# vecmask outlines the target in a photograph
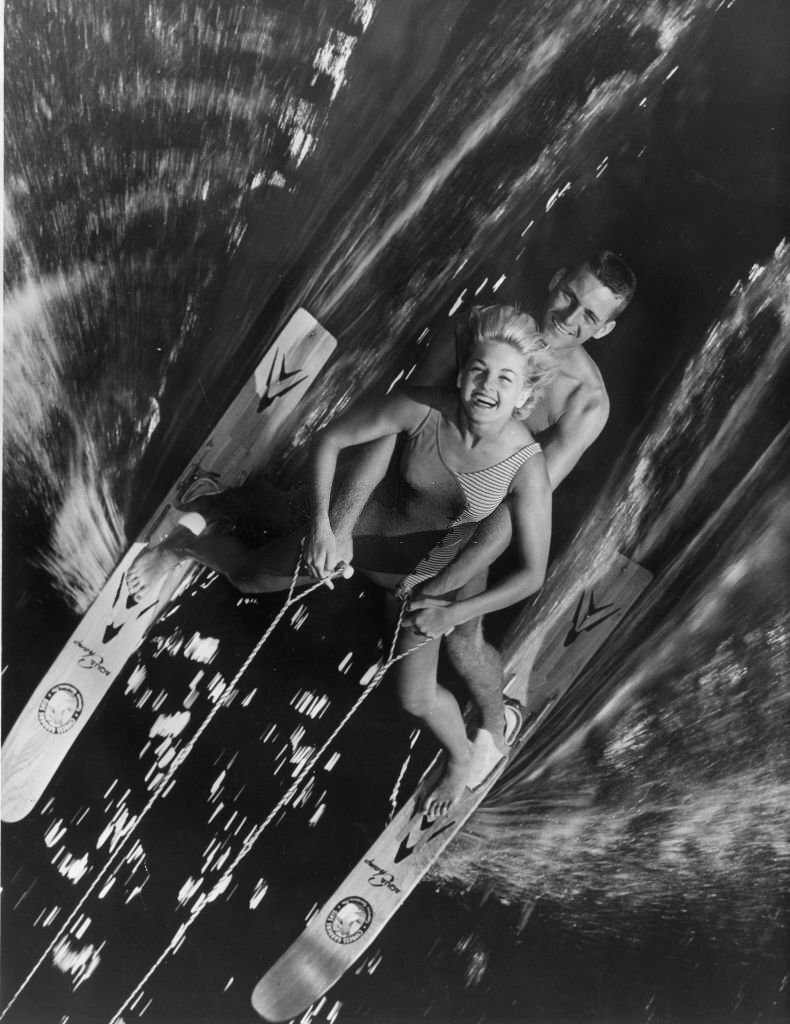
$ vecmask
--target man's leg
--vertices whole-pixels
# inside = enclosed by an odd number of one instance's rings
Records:
[[[127,583],[130,592],[143,599],[153,592],[165,572],[184,559],[189,558],[223,575],[239,590],[246,593],[269,593],[287,589],[291,584],[299,552],[299,536],[294,535],[277,539],[260,548],[250,548],[236,537],[228,534],[205,532],[197,534],[179,523],[169,535],[158,544],[143,551],[128,570]],[[314,578],[305,575],[298,578],[299,583],[314,583]]]
[[[480,727],[490,734],[497,749],[502,753],[506,749],[503,693],[505,681],[503,660],[497,649],[485,641],[481,619],[477,618],[455,628],[445,639],[446,650],[452,666],[466,685],[480,712]],[[482,572],[457,594],[459,599],[475,596],[485,589],[488,575]]]
[[[292,532],[297,523],[308,522],[310,514],[309,486],[305,483],[295,490],[283,491],[263,477],[255,477],[238,489],[199,499],[186,508],[194,508],[210,521],[233,521],[249,530],[256,527],[281,533]],[[337,542],[339,560],[352,564],[352,533],[364,507],[378,483],[382,480],[390,464],[396,441],[393,435],[350,450],[347,464],[339,466],[330,509],[330,520]]]
[[[146,548],[133,563],[128,576],[130,589],[141,596],[150,592],[170,569],[185,557],[192,557],[224,574],[241,589],[249,583],[244,574],[249,568],[250,549],[237,539],[226,535],[234,522],[247,522],[261,527],[291,533],[295,523],[306,519],[308,503],[304,489],[285,493],[260,476],[237,488],[210,492],[184,501],[181,506],[187,519],[190,513],[197,513],[203,520],[203,529],[197,542],[193,531],[179,524],[160,544]],[[338,540],[338,559],[352,563],[352,529],[372,491],[385,474],[393,453],[395,440],[394,436],[360,447],[357,458],[344,477],[332,505],[330,518]]]

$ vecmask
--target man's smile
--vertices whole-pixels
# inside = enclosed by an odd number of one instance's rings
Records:
[[[558,319],[556,316],[551,316],[551,325],[554,332],[568,337],[575,338],[578,334],[578,330],[574,329]]]

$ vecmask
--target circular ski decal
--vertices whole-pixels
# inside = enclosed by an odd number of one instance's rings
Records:
[[[352,896],[342,900],[332,909],[327,918],[325,927],[328,935],[334,941],[341,944],[348,944],[354,942],[360,938],[368,928],[373,916],[373,910],[369,903],[361,897]]]
[[[47,731],[57,734],[63,733],[72,728],[81,715],[84,704],[82,695],[78,689],[72,685],[67,683],[57,684],[47,691],[38,708],[38,718],[40,723]]]

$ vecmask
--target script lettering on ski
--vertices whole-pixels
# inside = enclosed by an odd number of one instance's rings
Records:
[[[596,606],[594,592],[591,588],[588,596],[583,591],[574,612],[572,623],[564,642],[564,646],[568,647],[577,640],[580,635],[593,630],[620,612],[620,608],[611,603]]]
[[[402,891],[398,886],[394,884],[394,875],[382,868],[370,858],[368,858],[363,862],[372,869],[372,873],[368,879],[368,884],[377,888],[387,888],[391,893],[398,894]]]
[[[74,644],[83,652],[78,659],[78,666],[91,670],[96,670],[102,675],[108,676],[112,673],[104,664],[104,660],[102,656],[98,654],[86,645],[81,640],[74,640]]]
[[[445,823],[430,821],[426,815],[421,815],[421,820],[416,826],[412,826],[401,842],[393,860],[397,864],[411,856],[418,846],[427,845],[456,824],[455,820]],[[428,835],[424,834],[438,823],[438,827]]]
[[[281,397],[306,380],[308,375],[300,369],[288,371],[285,364],[285,357],[281,351],[277,350],[270,366],[265,389],[260,395],[256,413],[260,414],[269,408],[275,400]]]

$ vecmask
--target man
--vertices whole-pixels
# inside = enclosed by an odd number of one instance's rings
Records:
[[[542,332],[558,364],[558,372],[537,409],[528,418],[526,423],[542,444],[552,490],[563,481],[606,424],[611,406],[601,373],[583,346],[590,340],[604,338],[614,329],[618,317],[631,301],[637,284],[634,273],[617,254],[604,249],[572,268],[558,270],[551,279],[540,322]],[[503,691],[505,680],[501,656],[484,638],[480,619],[464,624],[445,637],[446,650],[455,670],[463,679],[480,710],[480,728],[489,734],[492,760],[505,750]],[[442,604],[442,595],[464,587],[484,589],[488,567],[509,545],[513,531],[506,503],[482,525],[457,560],[413,594],[406,623],[418,628],[419,611]],[[358,463],[333,512],[333,526],[337,542],[336,552],[325,557],[323,564],[311,563],[315,575],[325,575],[340,562],[352,561],[351,530],[364,504],[392,456],[392,443],[375,443]],[[453,380],[460,350],[465,343],[464,330],[457,331],[455,350],[449,337],[435,341],[429,357],[412,377],[413,383],[438,384]]]

